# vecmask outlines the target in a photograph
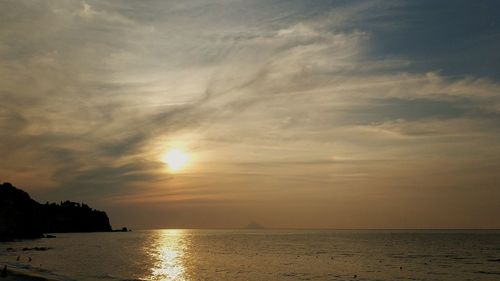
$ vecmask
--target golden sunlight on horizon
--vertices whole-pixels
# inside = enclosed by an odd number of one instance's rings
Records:
[[[167,164],[171,172],[176,172],[180,170],[185,167],[188,163],[190,158],[187,153],[179,149],[175,148],[167,151],[162,158],[162,161],[166,164]]]

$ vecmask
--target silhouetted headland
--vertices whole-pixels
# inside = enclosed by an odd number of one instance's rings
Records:
[[[82,232],[107,232],[112,231],[108,216],[105,212],[93,209],[85,204],[66,201],[59,204],[53,203],[40,204],[31,198],[28,193],[15,187],[9,183],[0,184],[0,240],[39,238],[44,237],[43,233]]]

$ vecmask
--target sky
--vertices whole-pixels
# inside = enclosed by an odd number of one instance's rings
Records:
[[[93,207],[106,210],[114,227],[149,228],[240,228],[253,221],[267,227],[298,228],[500,228],[500,8],[499,1],[370,1],[218,0],[212,1],[112,0],[2,0],[0,12],[0,180],[27,190],[38,202],[69,200],[86,202]],[[174,170],[163,160],[170,150],[182,151],[188,162],[180,169]]]

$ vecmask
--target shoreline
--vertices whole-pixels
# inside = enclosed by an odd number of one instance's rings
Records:
[[[31,274],[24,273],[16,270],[8,269],[8,273],[7,277],[1,278],[0,279],[0,280],[11,281],[54,281],[56,280],[47,279],[47,278]]]

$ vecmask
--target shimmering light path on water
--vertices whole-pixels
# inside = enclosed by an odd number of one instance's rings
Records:
[[[58,238],[5,243],[0,244],[0,263],[58,280],[352,280],[355,275],[357,280],[500,280],[500,231],[342,231],[320,230],[153,230],[121,233],[58,234]],[[21,251],[25,247],[49,247],[48,251]],[[27,257],[32,257],[32,263],[28,262]],[[21,256],[20,262],[16,261],[17,256]]]
[[[148,248],[143,249],[147,252],[150,253],[155,261],[155,263],[151,273],[144,277],[144,279],[151,280],[185,280],[186,276],[185,267],[183,259],[187,253],[186,244],[186,235],[184,230],[164,230],[162,231],[158,231],[153,234],[155,237],[155,242]]]

